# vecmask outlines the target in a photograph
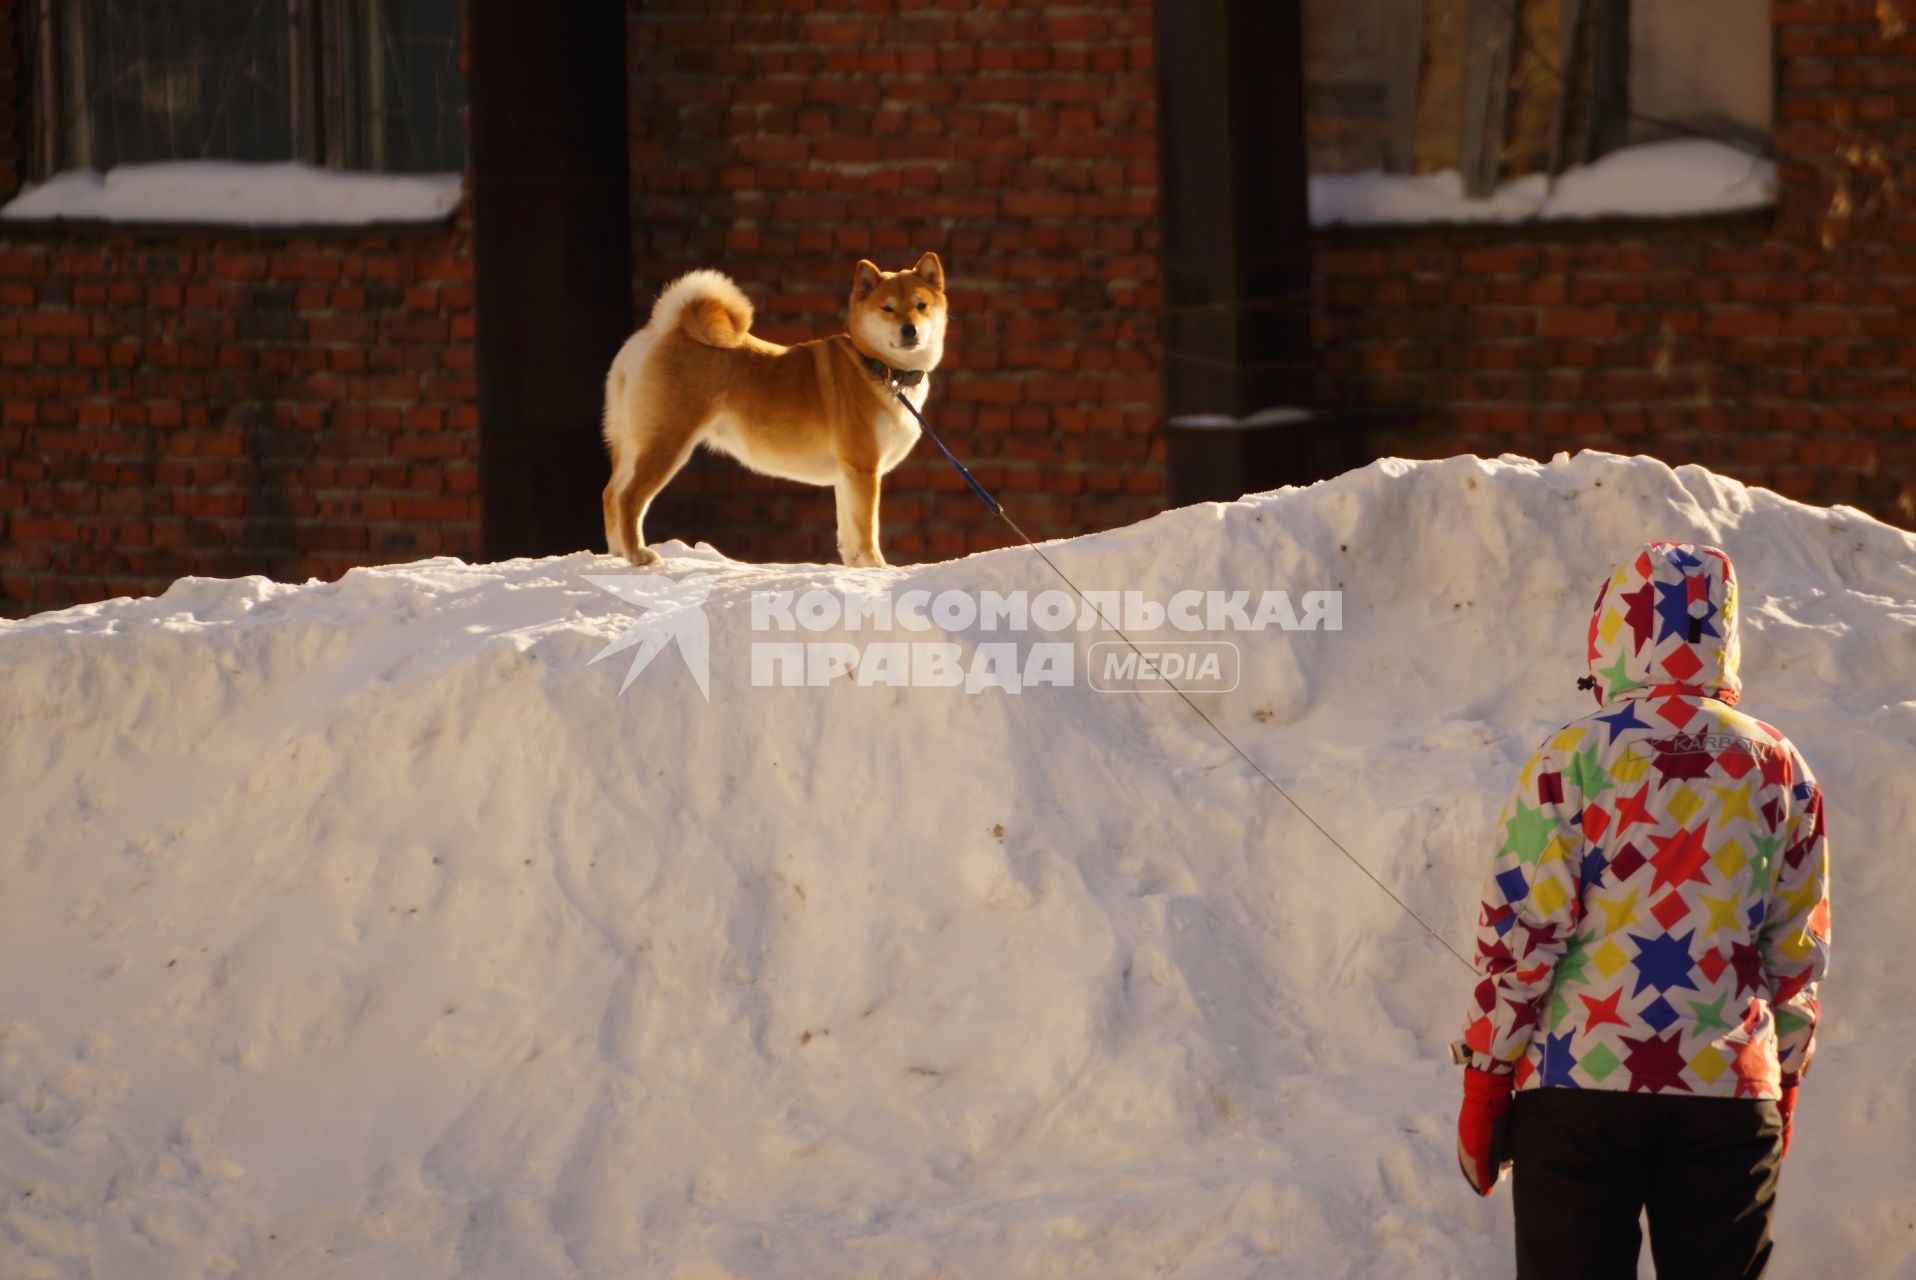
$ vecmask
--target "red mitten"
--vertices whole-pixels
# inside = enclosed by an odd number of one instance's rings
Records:
[[[1790,1149],[1793,1112],[1796,1104],[1798,1089],[1798,1076],[1793,1073],[1782,1076],[1781,1095],[1777,1101],[1777,1106],[1782,1118],[1782,1140],[1779,1158],[1786,1158]]]
[[[1496,1074],[1473,1067],[1466,1067],[1464,1074],[1463,1100],[1458,1121],[1458,1158],[1461,1171],[1474,1190],[1482,1196],[1490,1195],[1498,1179],[1503,1158],[1504,1120],[1511,1104],[1514,1077],[1512,1073]]]

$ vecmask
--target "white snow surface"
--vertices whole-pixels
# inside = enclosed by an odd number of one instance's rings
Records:
[[[1620,217],[1649,218],[1725,213],[1770,206],[1775,200],[1775,162],[1708,139],[1679,139],[1620,148],[1587,165],[1571,166],[1552,184],[1540,173],[1503,181],[1489,197],[1467,198],[1461,174],[1455,168],[1427,174],[1393,174],[1375,170],[1346,174],[1313,174],[1308,182],[1312,225],[1366,225],[1430,222],[1512,222]]]
[[[227,161],[171,161],[117,166],[104,172],[72,169],[27,187],[0,210],[0,219],[215,224],[259,226],[342,225],[434,221],[447,217],[461,199],[462,174],[397,174],[332,170],[299,163],[247,163]]]
[[[1454,1166],[1458,1072],[1446,1062],[1473,979],[1174,699],[1084,689],[750,688],[751,592],[808,586],[1041,591],[1057,585],[1025,548],[891,571],[745,563],[667,543],[663,573],[712,573],[710,703],[671,650],[617,697],[626,659],[588,664],[638,613],[583,578],[633,570],[601,554],[472,566],[448,558],[351,572],[334,584],[183,579],[158,598],[113,600],[0,624],[0,1270],[10,1280],[50,1277],[946,1277],[1484,1277],[1510,1274],[1510,1189],[1479,1201]],[[1343,589],[1342,631],[1242,633],[1243,685],[1198,701],[1308,809],[1460,949],[1467,947],[1500,804],[1524,755],[1559,723],[1583,713],[1584,627],[1601,576],[1649,537],[1704,539],[1731,551],[1743,587],[1747,708],[1791,733],[1820,773],[1833,831],[1835,966],[1781,1193],[1776,1274],[1883,1278],[1916,1274],[1916,989],[1907,982],[1916,801],[1916,539],[1848,508],[1811,508],[1696,468],[1590,453],[1553,460],[1382,461],[1323,484],[1187,508],[1049,549],[1081,586],[1097,589]]]

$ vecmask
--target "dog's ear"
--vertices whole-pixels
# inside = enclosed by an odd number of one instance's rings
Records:
[[[933,288],[940,292],[944,292],[945,280],[942,264],[937,254],[933,252],[926,252],[915,266],[913,272]]]
[[[881,270],[868,260],[860,260],[855,270],[853,289],[853,298],[860,299],[866,297],[878,286],[882,279]]]

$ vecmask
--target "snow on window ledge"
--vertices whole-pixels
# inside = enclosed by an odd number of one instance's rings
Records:
[[[215,225],[258,227],[345,227],[438,222],[447,219],[460,201],[461,174],[395,174],[330,170],[298,163],[248,163],[221,161],[173,161],[116,166],[104,173],[73,169],[27,187],[0,210],[0,221]]]
[[[1654,218],[1715,215],[1768,207],[1775,202],[1775,163],[1711,140],[1683,139],[1625,147],[1563,173],[1549,191],[1544,175],[1528,175],[1503,182],[1492,195],[1478,200],[1464,196],[1462,177],[1455,169],[1420,175],[1388,174],[1375,170],[1358,173],[1312,175],[1309,194],[1312,225],[1321,227],[1424,223],[1510,223],[1608,218]]]

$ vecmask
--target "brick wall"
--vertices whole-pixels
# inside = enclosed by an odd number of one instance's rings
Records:
[[[1158,428],[1155,86],[1148,2],[1109,0],[1041,5],[877,2],[779,6],[650,1],[628,4],[636,307],[642,317],[661,286],[688,268],[719,265],[753,296],[760,336],[789,342],[841,331],[854,265],[861,257],[901,270],[927,250],[939,252],[950,276],[951,332],[928,409],[936,428],[1035,537],[1111,527],[1159,510],[1167,490]],[[654,506],[647,538],[697,537],[743,559],[835,559],[831,491],[748,475],[727,459],[697,458]],[[892,560],[940,558],[1006,543],[1007,535],[927,444],[886,480],[883,545]]]
[[[1810,502],[1853,504],[1907,528],[1916,525],[1916,201],[1885,179],[1908,179],[1916,152],[1916,31],[1899,31],[1895,3],[1777,3],[1779,202],[1775,212],[1730,219],[1469,231],[1397,228],[1324,233],[1315,260],[1321,400],[1391,422],[1368,434],[1369,450],[1421,456],[1512,451],[1538,457],[1585,447],[1652,453],[1673,464],[1693,462]]]
[[[40,229],[0,223],[0,617],[121,595],[157,593],[180,575],[335,577],[350,567],[439,554],[478,556],[477,406],[470,213],[464,206],[450,224],[436,227],[275,235],[220,229]],[[19,43],[21,0],[0,0],[0,201],[12,196],[24,176],[30,122]]]
[[[470,234],[464,214],[453,227],[428,232],[320,239],[197,233],[20,232],[0,227],[0,611],[15,615],[113,595],[158,592],[179,575],[335,576],[354,565],[478,552],[476,426]]]

